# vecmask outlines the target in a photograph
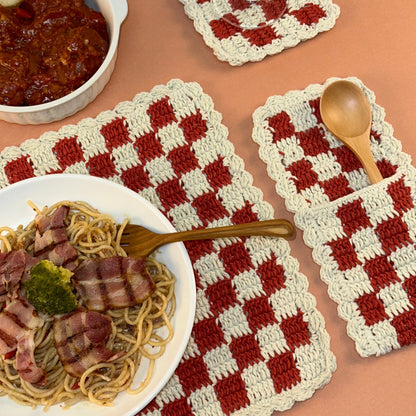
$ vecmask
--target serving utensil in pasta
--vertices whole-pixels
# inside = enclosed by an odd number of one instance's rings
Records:
[[[127,224],[123,231],[121,238],[120,244],[127,254],[137,256],[147,256],[160,246],[170,243],[181,241],[213,239],[218,238],[252,236],[264,236],[279,237],[289,239],[293,237],[295,233],[295,229],[293,225],[290,221],[283,219],[274,219],[255,222],[238,224],[229,226],[190,230],[186,231],[162,234],[154,232],[142,226],[131,224]]]

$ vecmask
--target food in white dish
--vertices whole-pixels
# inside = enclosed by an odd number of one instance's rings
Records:
[[[84,202],[62,201],[40,211],[36,206],[36,218],[26,226],[20,226],[15,230],[6,227],[0,228],[2,251],[0,262],[0,301],[2,308],[0,315],[0,391],[22,405],[49,407],[58,403],[70,406],[84,399],[103,405],[111,405],[120,391],[135,393],[143,390],[151,379],[154,363],[163,353],[174,332],[170,320],[175,310],[174,277],[170,271],[153,257],[142,259],[128,257],[118,243],[125,223],[117,225],[111,216],[102,214]],[[137,389],[130,388],[143,356],[150,360],[149,370]],[[52,291],[37,303],[30,295],[31,291],[36,293],[39,282],[46,282],[44,292]],[[73,286],[76,302],[72,305],[69,296],[60,310],[68,281]],[[162,338],[158,330],[164,326],[168,335]],[[59,297],[53,295],[55,288],[63,291]],[[39,280],[32,288],[33,279]]]

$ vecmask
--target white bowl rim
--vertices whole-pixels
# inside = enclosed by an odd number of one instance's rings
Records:
[[[0,104],[0,112],[9,113],[23,113],[27,114],[40,112],[51,108],[58,107],[63,104],[74,99],[90,88],[101,76],[105,71],[112,60],[117,50],[121,26],[127,15],[128,7],[127,0],[109,0],[109,2],[112,6],[114,21],[113,33],[111,37],[109,48],[106,56],[103,62],[97,71],[80,87],[68,94],[58,99],[42,104],[27,106],[12,106]],[[120,8],[122,13],[115,13],[116,8]]]

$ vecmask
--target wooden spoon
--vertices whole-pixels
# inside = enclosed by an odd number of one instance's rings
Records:
[[[349,81],[343,80],[332,82],[327,86],[322,95],[320,103],[320,110],[322,119],[328,129],[355,154],[362,164],[369,178],[371,185],[380,182],[383,178],[376,164],[370,149],[370,133],[372,118],[370,105],[362,90],[355,84]]]
[[[287,239],[291,239],[295,233],[295,229],[293,225],[290,221],[283,219],[274,219],[248,223],[244,223],[228,226],[200,229],[195,229],[186,231],[170,233],[159,234],[139,225],[129,224],[124,228],[120,243],[128,255],[142,256],[146,256],[162,245],[169,243],[181,241],[199,240],[230,237],[257,236],[264,236],[281,237]]]

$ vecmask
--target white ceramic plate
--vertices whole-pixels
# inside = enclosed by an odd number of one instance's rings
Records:
[[[155,231],[166,232],[175,231],[173,227],[162,213],[146,200],[127,188],[104,179],[83,175],[56,174],[22,181],[0,190],[0,224],[13,227],[30,222],[34,217],[34,212],[27,204],[28,199],[40,207],[64,200],[84,200],[102,212],[110,214],[119,222],[128,217],[132,223],[144,225]],[[102,407],[88,403],[80,403],[67,410],[55,405],[44,414],[43,407],[33,410],[29,407],[19,405],[6,397],[0,397],[0,407],[2,415],[27,416],[37,415],[58,416],[127,416],[134,415],[151,401],[168,381],[180,361],[188,341],[194,320],[196,291],[193,270],[183,243],[175,243],[162,247],[156,256],[178,277],[175,288],[177,307],[173,320],[174,336],[168,345],[165,353],[156,363],[152,379],[146,389],[137,395],[119,394],[113,407]],[[143,362],[136,375],[134,387],[138,385],[146,370]]]

